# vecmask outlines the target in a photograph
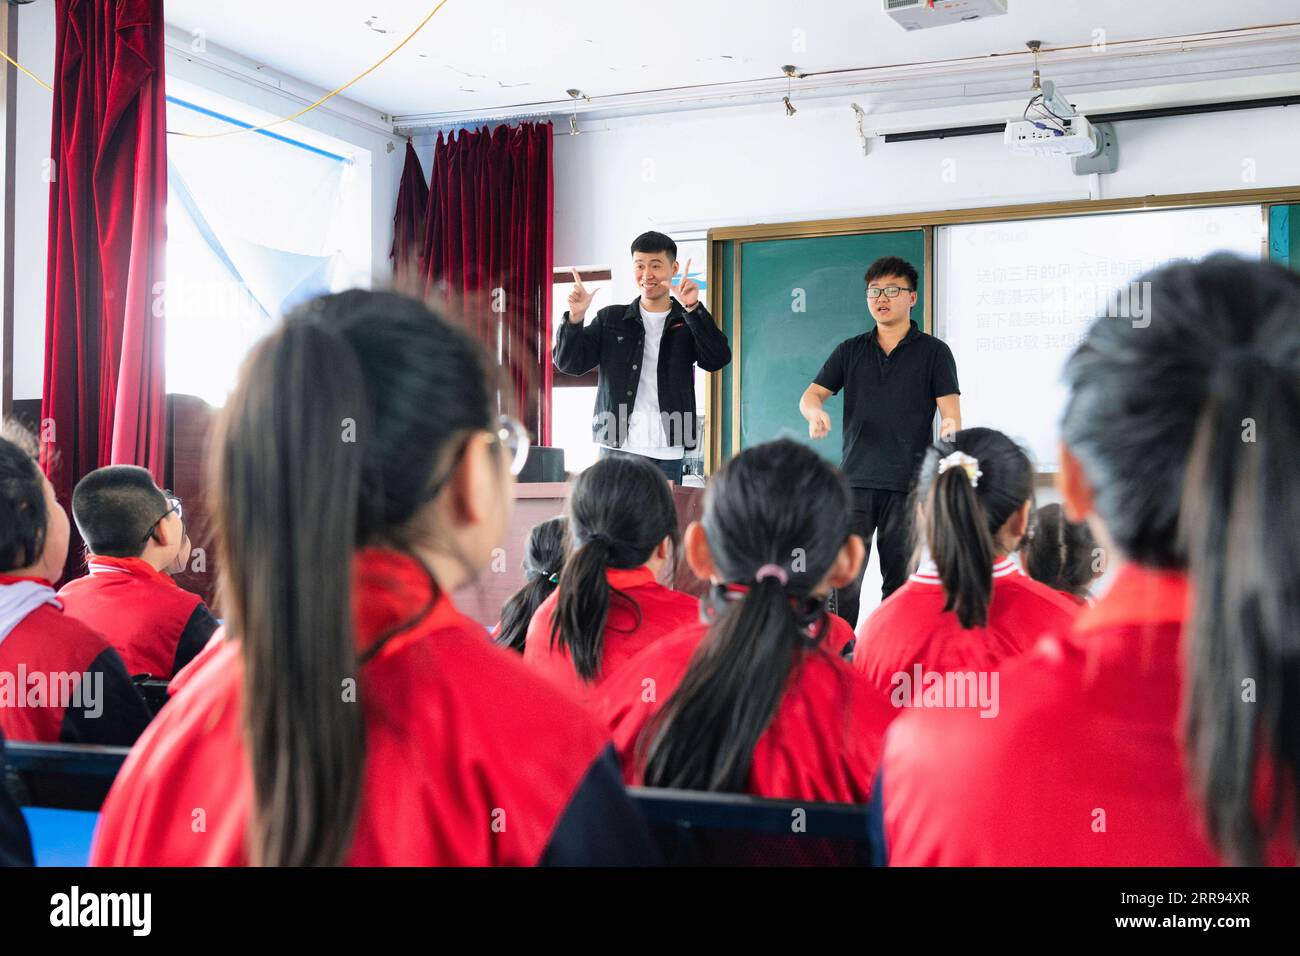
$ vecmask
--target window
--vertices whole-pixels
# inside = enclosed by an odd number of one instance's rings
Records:
[[[556,370],[554,374],[551,400],[552,414],[552,446],[565,449],[565,471],[577,475],[596,461],[599,451],[592,437],[591,424],[596,392],[596,371],[580,377],[569,376]],[[585,321],[590,322],[600,308],[612,304],[610,297],[611,273],[608,267],[586,267],[578,269],[585,287],[596,294]],[[553,278],[553,323],[557,333],[568,307],[568,297],[573,285],[571,268],[554,269]]]
[[[358,149],[286,123],[269,130],[232,132],[264,120],[232,103],[221,103],[197,90],[168,96],[168,181],[166,283],[158,308],[167,310],[167,390],[197,395],[215,407],[223,404],[248,348],[294,306],[316,294],[370,283],[369,157],[359,164]],[[234,133],[202,139],[206,134]]]

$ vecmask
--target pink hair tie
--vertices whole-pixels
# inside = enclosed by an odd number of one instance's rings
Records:
[[[777,578],[782,586],[788,585],[788,574],[781,566],[774,564],[765,564],[759,568],[755,574],[755,581],[759,582],[769,577],[773,577]]]

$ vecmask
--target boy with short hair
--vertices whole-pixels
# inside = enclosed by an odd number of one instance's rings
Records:
[[[62,573],[69,543],[69,522],[50,484],[35,462],[36,446],[30,435],[13,424],[0,425],[0,732],[11,741],[131,746],[149,722],[152,714],[135,687],[118,652],[93,628],[65,613],[52,584]]]
[[[151,674],[155,679],[168,680],[204,648],[219,624],[198,595],[180,588],[169,575],[183,570],[190,557],[190,542],[183,523],[181,502],[159,488],[146,468],[116,464],[91,471],[77,484],[73,494],[73,516],[89,551],[87,575],[68,583],[58,592],[68,614],[101,631],[122,656],[131,674]]]

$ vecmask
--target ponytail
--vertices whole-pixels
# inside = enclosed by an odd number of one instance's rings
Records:
[[[1263,354],[1240,351],[1230,355],[1219,369],[1197,427],[1189,458],[1180,531],[1186,544],[1194,606],[1189,626],[1190,689],[1185,728],[1199,793],[1214,840],[1231,862],[1253,866],[1262,862],[1262,832],[1276,829],[1281,810],[1281,794],[1290,794],[1292,819],[1300,822],[1300,797],[1296,788],[1300,759],[1300,731],[1296,695],[1300,694],[1300,644],[1293,638],[1300,616],[1299,549],[1300,497],[1294,471],[1295,449],[1300,446],[1300,390],[1295,365],[1286,370]],[[1261,747],[1274,755],[1271,807],[1257,805]],[[1272,819],[1259,819],[1261,809]]]
[[[719,577],[740,587],[716,586],[711,593],[712,622],[680,685],[638,738],[634,760],[648,786],[732,792],[747,791],[754,750],[777,711],[792,672],[803,652],[818,646],[830,630],[825,598],[812,594],[829,572],[846,538],[850,495],[841,474],[808,447],[785,438],[748,449],[729,460],[710,482],[701,524]]]
[[[585,681],[591,681],[598,675],[603,654],[604,636],[613,590],[609,585],[605,572],[613,543],[602,535],[588,540],[574,550],[566,562],[559,581],[560,596],[557,602],[551,641],[553,646],[558,644],[566,650],[578,675]],[[633,600],[618,592],[635,612],[640,624],[640,610]]]
[[[944,588],[946,598],[943,611],[955,611],[962,628],[981,627],[986,624],[992,595],[992,574],[996,547],[982,506],[965,472],[960,468],[949,468],[932,482],[928,505],[928,546]]]
[[[926,543],[945,591],[944,611],[954,611],[963,629],[986,626],[992,597],[994,561],[1003,550],[996,536],[1008,519],[1032,497],[1032,465],[1023,450],[1004,434],[988,428],[971,428],[956,433],[953,438],[930,447],[923,462],[917,494],[924,503]]]
[[[663,540],[670,539],[675,560],[680,534],[671,492],[661,469],[641,456],[617,453],[602,458],[579,475],[568,500],[568,518],[574,546],[559,577],[559,593],[552,625],[551,646],[564,648],[581,680],[592,682],[600,675],[605,633],[612,601],[622,601],[637,618],[633,629],[640,627],[641,609],[630,596],[609,586],[606,569],[633,569],[646,563]]]
[[[681,684],[638,741],[637,757],[646,786],[722,792],[743,792],[747,789],[754,749],[776,713],[800,649],[814,646],[829,629],[825,601],[793,602],[776,576],[754,582],[730,607],[725,587],[714,590],[711,602],[717,615]]]
[[[358,676],[352,625],[352,563],[369,423],[365,385],[355,356],[340,337],[310,324],[292,324],[254,354],[223,417],[217,443],[215,486],[224,540],[222,570],[225,587],[235,598],[229,607],[230,631],[241,638],[244,661],[244,725],[254,788],[250,838],[251,863],[270,866],[326,865],[340,862],[350,844],[360,800],[364,737],[360,707],[342,694],[343,682]],[[356,420],[356,442],[340,442],[340,422]],[[256,446],[239,439],[256,434]]]

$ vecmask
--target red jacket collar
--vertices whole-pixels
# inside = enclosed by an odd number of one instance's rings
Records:
[[[1095,631],[1123,625],[1146,625],[1181,622],[1189,618],[1191,595],[1190,583],[1186,572],[1146,568],[1132,563],[1124,563],[1116,572],[1116,579],[1106,593],[1092,606],[1081,611],[1074,624],[1075,632]]]
[[[606,568],[606,577],[610,586],[619,589],[637,587],[656,582],[655,574],[646,565],[631,569],[622,569]]]
[[[170,576],[152,566],[141,558],[127,558],[91,555],[87,558],[87,568],[90,575],[122,573],[166,583],[174,587],[179,587]]]
[[[422,563],[411,555],[381,548],[362,548],[355,553],[353,565],[354,635],[358,653],[364,654],[379,637],[419,621],[419,627],[411,626],[386,643],[381,654],[392,653],[410,641],[432,631],[464,620],[449,596],[441,592],[436,594],[433,579]]]

